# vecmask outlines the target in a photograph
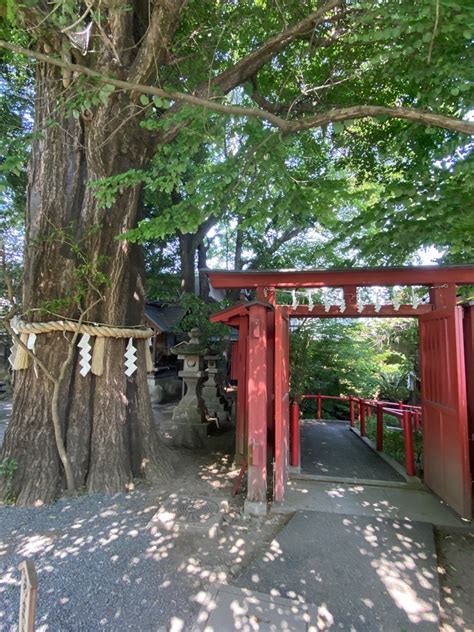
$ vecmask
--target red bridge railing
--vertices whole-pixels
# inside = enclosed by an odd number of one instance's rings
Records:
[[[357,421],[359,425],[359,430],[362,437],[366,437],[366,421],[368,416],[375,414],[377,419],[376,432],[376,451],[383,451],[384,427],[384,415],[395,417],[399,422],[403,432],[404,442],[404,457],[406,474],[413,477],[416,473],[415,464],[413,430],[420,430],[422,426],[422,410],[420,406],[407,405],[402,402],[391,402],[379,400],[367,399],[351,396],[335,396],[318,394],[312,395],[301,395],[300,400],[311,399],[316,399],[316,419],[322,419],[322,401],[327,400],[335,400],[349,403],[349,417],[351,427],[355,427]],[[291,411],[291,466],[299,466],[299,405],[297,401],[293,401]]]

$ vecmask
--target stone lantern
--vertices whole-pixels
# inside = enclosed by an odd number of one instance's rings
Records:
[[[204,447],[207,433],[205,406],[200,393],[200,386],[205,373],[203,369],[203,357],[208,353],[208,349],[200,343],[200,330],[194,327],[189,333],[190,338],[189,342],[182,342],[171,348],[171,352],[183,361],[183,369],[177,374],[183,378],[185,392],[183,397],[173,411],[171,426],[172,442],[175,446],[191,448]]]

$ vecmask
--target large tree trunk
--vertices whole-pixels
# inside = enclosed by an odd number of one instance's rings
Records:
[[[207,266],[207,248],[204,243],[204,241],[210,229],[218,222],[214,215],[211,215],[199,225],[194,233],[184,233],[178,232],[180,252],[181,278],[181,285],[184,292],[196,294],[196,254],[198,261],[198,270]],[[208,298],[209,292],[208,284],[200,279],[200,287],[204,288],[198,292],[199,296],[205,300]]]
[[[181,276],[181,288],[184,293],[194,294],[196,293],[195,280],[195,273],[196,267],[195,262],[196,252],[195,235],[191,233],[179,233],[180,258]]]
[[[208,247],[204,240],[199,244],[197,251],[198,255],[199,285],[199,295],[202,300],[206,301],[210,300],[209,294],[210,290],[209,280],[206,273],[202,271],[207,268],[207,255]]]
[[[234,270],[241,271],[243,268],[244,263],[243,258],[243,250],[245,239],[245,234],[240,225],[242,218],[239,216],[236,231],[235,249],[234,258]],[[233,289],[231,290],[227,290],[226,295],[229,300],[233,302],[236,302],[240,300],[241,293],[241,289]]]
[[[61,74],[55,69],[38,64],[35,129],[42,133],[34,140],[29,173],[24,299],[27,320],[53,320],[51,313],[28,311],[44,307],[68,317],[78,318],[73,295],[79,288],[78,272],[84,263],[74,250],[76,245],[86,255],[86,265],[96,265],[109,281],[99,288],[104,298],[87,316],[87,320],[115,325],[138,325],[142,323],[144,298],[142,260],[140,248],[114,238],[135,225],[140,207],[140,190],[136,186],[120,191],[112,208],[100,209],[89,185],[91,181],[139,167],[149,158],[151,151],[144,142],[144,134],[133,117],[114,134],[119,122],[125,121],[131,100],[122,93],[114,93],[107,104],[98,108],[89,120],[70,117],[60,104]],[[158,478],[168,471],[167,454],[158,447],[146,379],[145,357],[146,341],[139,342],[139,370],[130,378],[125,377],[123,361],[126,339],[107,339],[103,376],[80,376],[76,357],[61,394],[61,416],[66,447],[72,462],[77,486],[90,491],[116,492],[125,489],[135,477]],[[55,445],[51,411],[52,382],[31,367],[16,373],[13,411],[0,458],[13,458],[18,465],[8,490],[20,504],[52,501],[64,487],[64,476]],[[66,355],[72,334],[50,334],[38,335],[37,355],[56,377]],[[97,293],[91,291],[82,301],[85,309],[97,298]],[[72,298],[71,305],[54,302]],[[90,272],[95,284],[99,282]]]

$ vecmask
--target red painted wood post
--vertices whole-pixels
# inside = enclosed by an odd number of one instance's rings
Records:
[[[420,414],[418,410],[416,410],[415,413],[415,430],[418,431],[419,431],[420,427]]]
[[[410,412],[404,409],[403,414],[402,423],[404,436],[405,458],[405,468],[408,476],[415,476],[414,450],[412,421]]]
[[[317,418],[318,420],[321,419],[321,395],[319,394],[317,394]]]
[[[236,464],[242,464],[243,460],[247,457],[247,414],[248,410],[246,373],[247,367],[248,326],[248,316],[241,316],[239,320],[238,362],[236,367],[237,377],[236,422],[236,439],[235,460]]]
[[[350,426],[353,427],[355,426],[355,412],[354,399],[351,395],[349,398],[350,416]]]
[[[365,435],[366,437],[366,412],[363,400],[361,398],[359,401],[359,407],[360,405],[359,411],[360,431],[360,435],[364,437]]]
[[[267,417],[268,411],[267,400],[268,394],[267,387],[268,383],[267,374],[267,320],[265,307],[259,304],[255,304],[250,307],[249,314],[249,324],[246,379],[247,383],[248,467],[247,502],[252,503],[262,503],[262,508],[267,501]]]
[[[377,422],[376,443],[376,447],[377,451],[383,451],[383,408],[381,405],[377,405],[376,414]]]
[[[298,403],[295,399],[291,405],[291,467],[300,467],[300,442],[299,407]]]

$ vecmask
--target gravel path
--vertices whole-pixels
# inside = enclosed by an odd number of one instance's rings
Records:
[[[39,586],[36,632],[57,632],[105,630],[174,631],[189,630],[200,607],[195,598],[214,581],[227,582],[271,539],[282,520],[273,518],[260,522],[243,517],[238,504],[232,507],[227,519],[215,538],[187,533],[155,532],[147,526],[159,506],[173,495],[213,498],[217,502],[230,499],[229,458],[225,456],[194,455],[189,452],[182,456],[177,476],[165,492],[144,488],[131,493],[108,496],[100,494],[62,500],[50,506],[33,508],[0,507],[0,631],[17,631],[19,599],[19,562],[26,558],[33,559],[38,572]]]
[[[195,598],[214,581],[226,582],[268,540],[281,520],[274,519],[258,524],[240,515],[243,496],[232,505],[226,521],[214,539],[201,534],[158,532],[147,525],[157,510],[170,497],[202,497],[229,501],[232,482],[229,453],[232,434],[209,438],[209,453],[175,452],[175,477],[165,488],[155,489],[143,486],[134,492],[111,496],[99,494],[61,500],[51,506],[24,508],[0,505],[0,632],[17,630],[20,591],[18,565],[25,558],[33,559],[37,570],[39,583],[36,623],[36,632],[103,631],[180,631],[189,629],[200,607]],[[11,402],[5,401],[0,404],[0,446],[10,412]],[[166,405],[155,409],[157,419],[171,413]]]
[[[194,547],[188,538],[180,538],[178,550],[176,539],[167,534],[152,535],[146,527],[157,507],[156,496],[149,492],[138,492],[109,498],[99,495],[79,498],[71,502],[61,501],[53,506],[35,509],[1,508],[0,514],[2,546],[0,572],[0,630],[15,630],[19,597],[17,565],[23,558],[34,559],[39,578],[37,630],[158,630],[176,614],[186,625],[196,610],[190,600],[198,586],[193,575],[188,573],[183,565],[183,554],[192,556]]]

